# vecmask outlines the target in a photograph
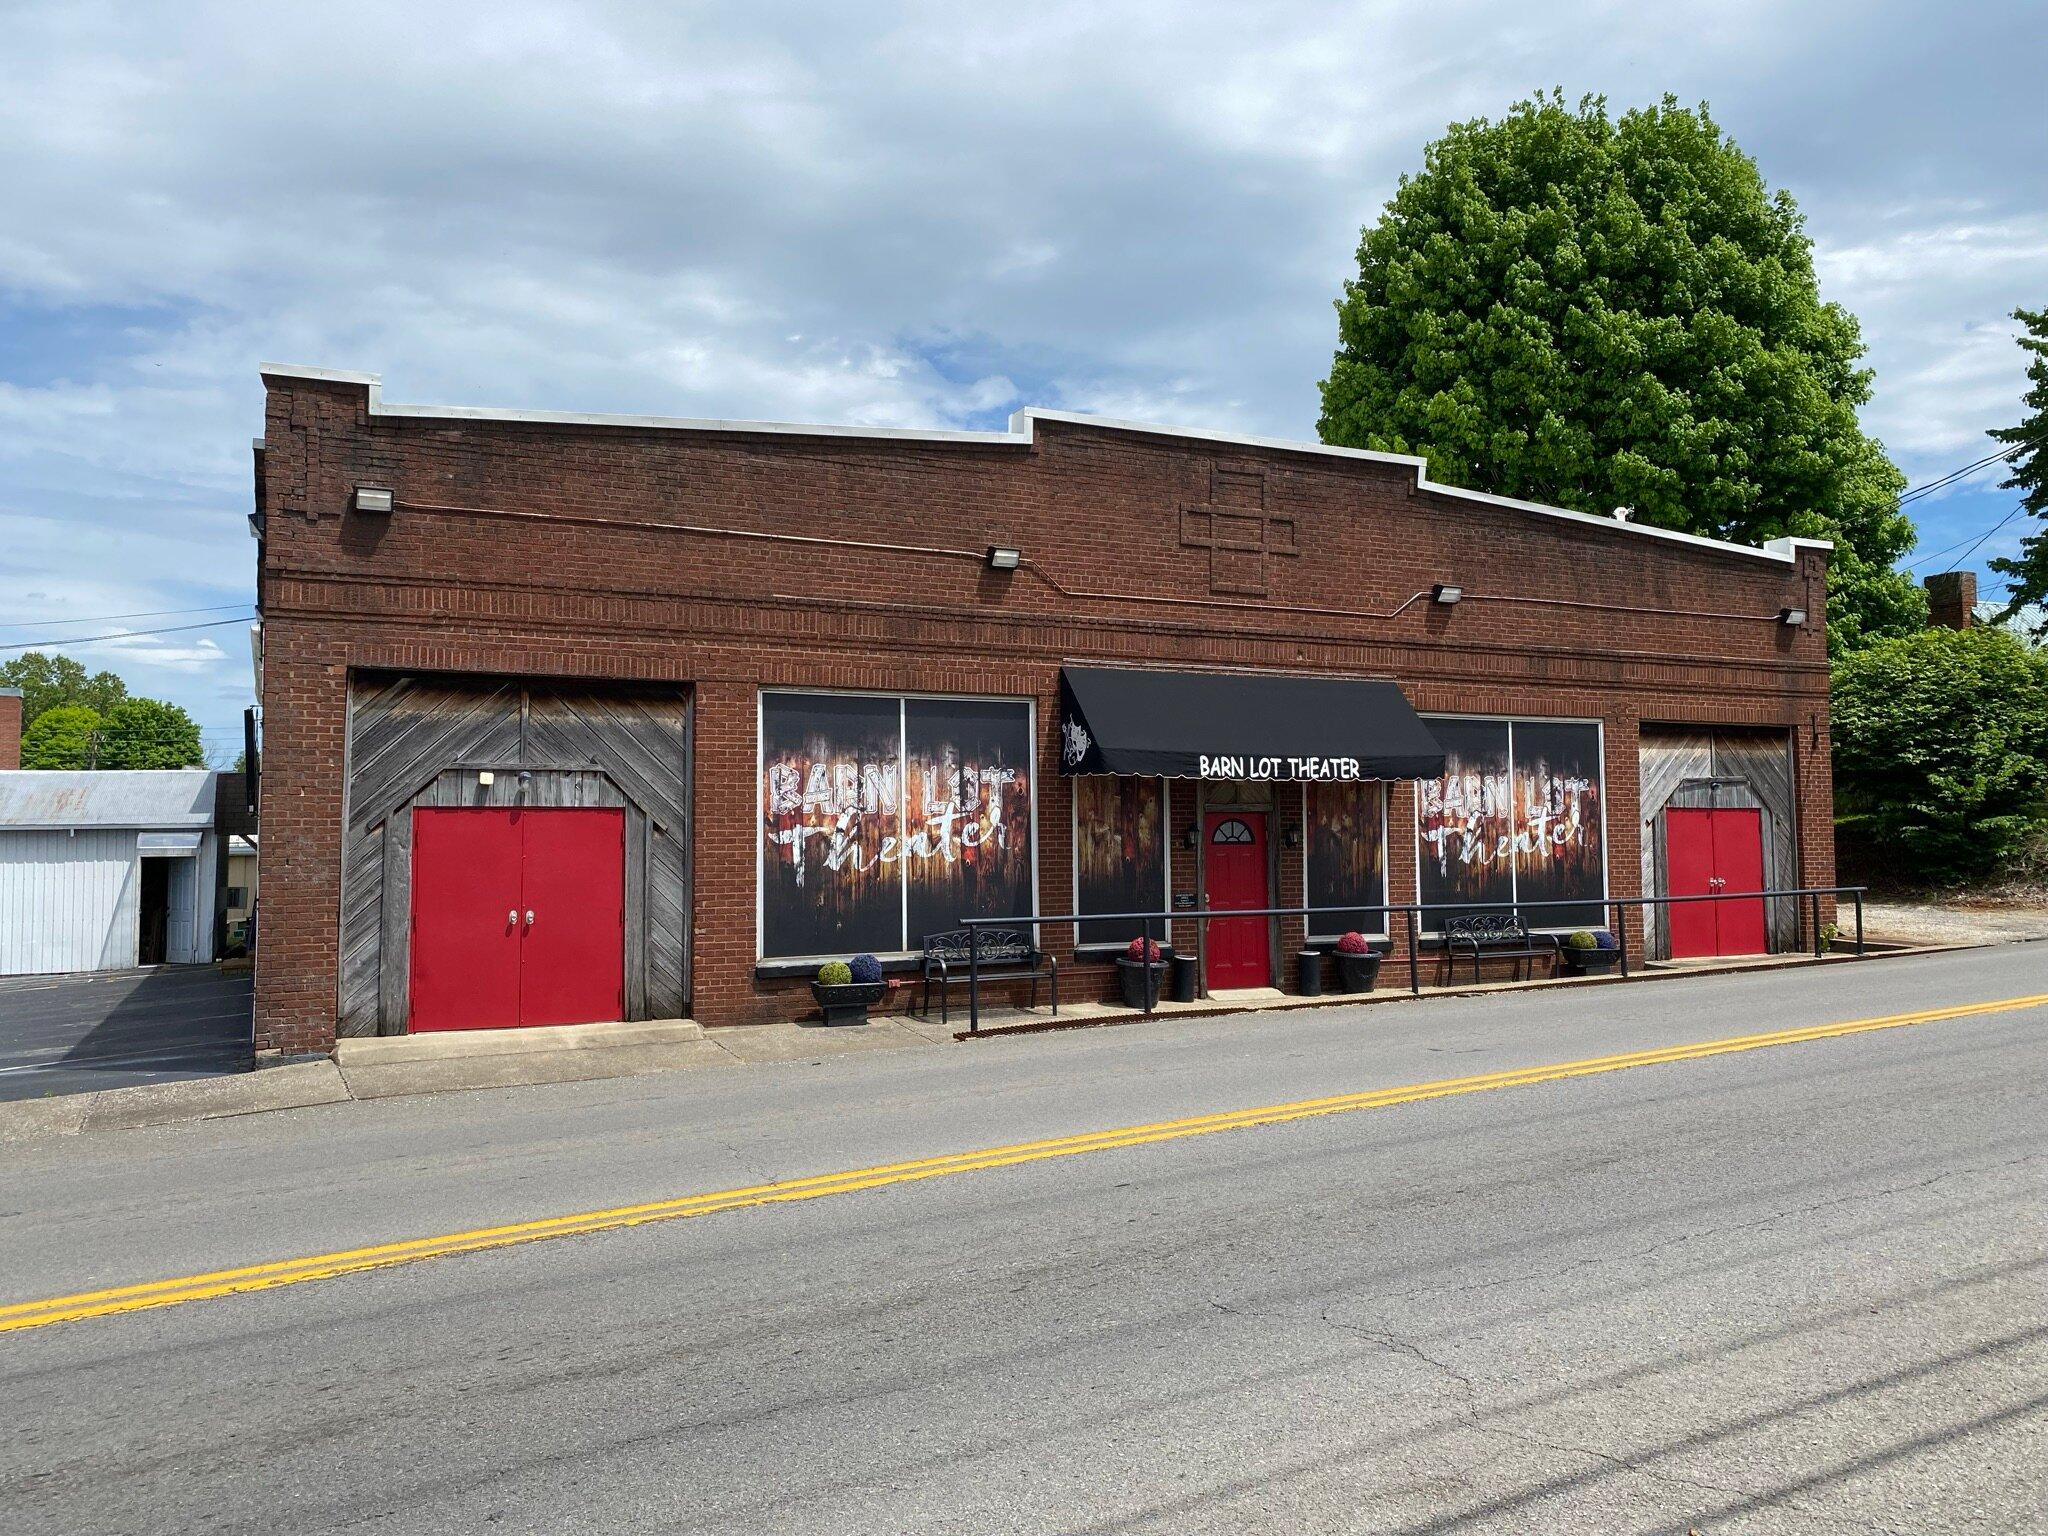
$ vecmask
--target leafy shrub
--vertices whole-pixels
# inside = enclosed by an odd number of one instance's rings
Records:
[[[862,953],[853,958],[849,966],[852,981],[861,984],[871,984],[880,982],[883,978],[882,968],[878,959],[871,953]]]
[[[1363,935],[1355,931],[1344,933],[1336,943],[1336,952],[1348,955],[1362,955],[1370,952],[1370,945]]]
[[[1838,825],[1849,863],[1860,855],[1895,861],[1890,873],[1915,883],[1956,884],[2000,870],[2018,857],[2048,820],[2048,659],[2031,653],[2010,632],[1980,626],[1967,630],[1934,629],[1875,643],[1840,660],[1834,670],[1833,719]]]
[[[1162,957],[1162,949],[1158,942],[1140,937],[1132,939],[1126,949],[1125,957],[1132,962],[1159,963]]]
[[[1585,930],[1579,930],[1570,934],[1564,941],[1566,947],[1575,950],[1593,950],[1601,947],[1592,932]]]
[[[817,983],[822,986],[839,986],[849,984],[853,979],[852,970],[846,962],[835,960],[821,964],[817,974]]]

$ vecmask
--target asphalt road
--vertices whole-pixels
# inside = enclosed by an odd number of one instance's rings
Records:
[[[246,975],[224,976],[212,966],[169,966],[90,974],[0,979],[0,1101],[118,1088],[250,1070],[252,979]]]
[[[0,1531],[1383,1532],[2048,1531],[2048,1332],[2042,1007],[1138,1146],[428,1262],[171,1308],[0,1334]],[[0,1302],[1016,1140],[1770,1029],[2048,992],[2048,950],[2025,947],[1859,966],[1125,1029],[736,1072],[366,1104],[43,1144],[0,1166]]]

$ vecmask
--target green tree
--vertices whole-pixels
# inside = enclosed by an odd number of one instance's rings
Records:
[[[24,725],[30,724],[46,710],[66,705],[82,705],[102,714],[129,695],[123,680],[108,670],[89,675],[84,667],[72,658],[30,651],[0,664],[0,685],[22,689]]]
[[[2016,427],[1992,431],[1991,437],[2014,448],[2011,477],[2002,482],[2002,488],[2023,490],[2022,504],[2031,516],[2048,524],[2048,311],[2014,310],[2013,317],[2022,323],[2027,333],[2017,338],[2019,346],[2031,355],[2027,371],[2030,387],[2022,399],[2030,414]],[[1994,559],[1988,562],[1991,571],[2011,578],[2006,605],[1999,616],[2002,623],[2014,620],[2023,608],[2048,601],[2048,527],[2025,538],[2018,557]],[[2048,636],[2048,618],[2036,617],[2029,627],[2036,637]]]
[[[1838,824],[1845,842],[1926,880],[1942,884],[1984,876],[2019,853],[2048,820],[2048,661],[2006,630],[1982,627],[1966,630],[1932,629],[1874,643],[1835,664],[1832,717]]]
[[[118,769],[170,769],[204,766],[199,726],[182,707],[154,699],[132,697],[116,704],[103,716],[98,767]]]
[[[1828,619],[1837,651],[1924,624],[1925,596],[1891,564],[1914,543],[1914,527],[1896,506],[1905,480],[1856,419],[1871,385],[1855,318],[1820,297],[1802,217],[1788,193],[1775,191],[1707,113],[1665,102],[1611,119],[1602,98],[1584,98],[1574,110],[1556,92],[1515,106],[1504,119],[1453,125],[1361,237],[1358,274],[1338,300],[1339,346],[1322,391],[1321,437],[1328,443],[1425,456],[1434,480],[1605,515],[1624,505],[1643,523],[1754,544],[1785,535],[1834,539]]]
[[[81,770],[93,767],[103,717],[95,710],[82,704],[59,704],[40,713],[23,733],[21,744],[21,766],[26,769],[61,770]]]

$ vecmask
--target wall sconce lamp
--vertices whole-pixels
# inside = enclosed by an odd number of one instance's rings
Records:
[[[1180,838],[1181,845],[1185,850],[1193,851],[1199,847],[1199,830],[1195,825],[1191,825],[1185,829]]]
[[[1433,602],[1440,605],[1454,605],[1462,600],[1463,590],[1461,585],[1438,583],[1431,588],[1431,597]]]
[[[1012,571],[1019,567],[1022,555],[1018,549],[999,546],[989,546],[986,552],[986,563],[990,569],[1000,571]]]
[[[371,486],[357,486],[354,492],[353,505],[355,512],[366,514],[388,515],[393,512],[395,503],[394,492],[387,488]]]
[[[1291,850],[1300,848],[1302,844],[1302,828],[1297,824],[1288,824],[1283,831],[1283,844],[1286,848]]]
[[[1781,608],[1777,618],[1781,624],[1790,627],[1802,626],[1806,623],[1808,616],[1807,610],[1800,607],[1788,607]]]

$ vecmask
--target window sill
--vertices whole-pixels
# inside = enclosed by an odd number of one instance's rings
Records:
[[[821,966],[832,959],[845,959],[843,955],[815,958],[765,959],[757,961],[754,970],[755,980],[790,979],[813,980]],[[903,953],[877,955],[884,975],[916,973],[920,967],[921,955]]]

